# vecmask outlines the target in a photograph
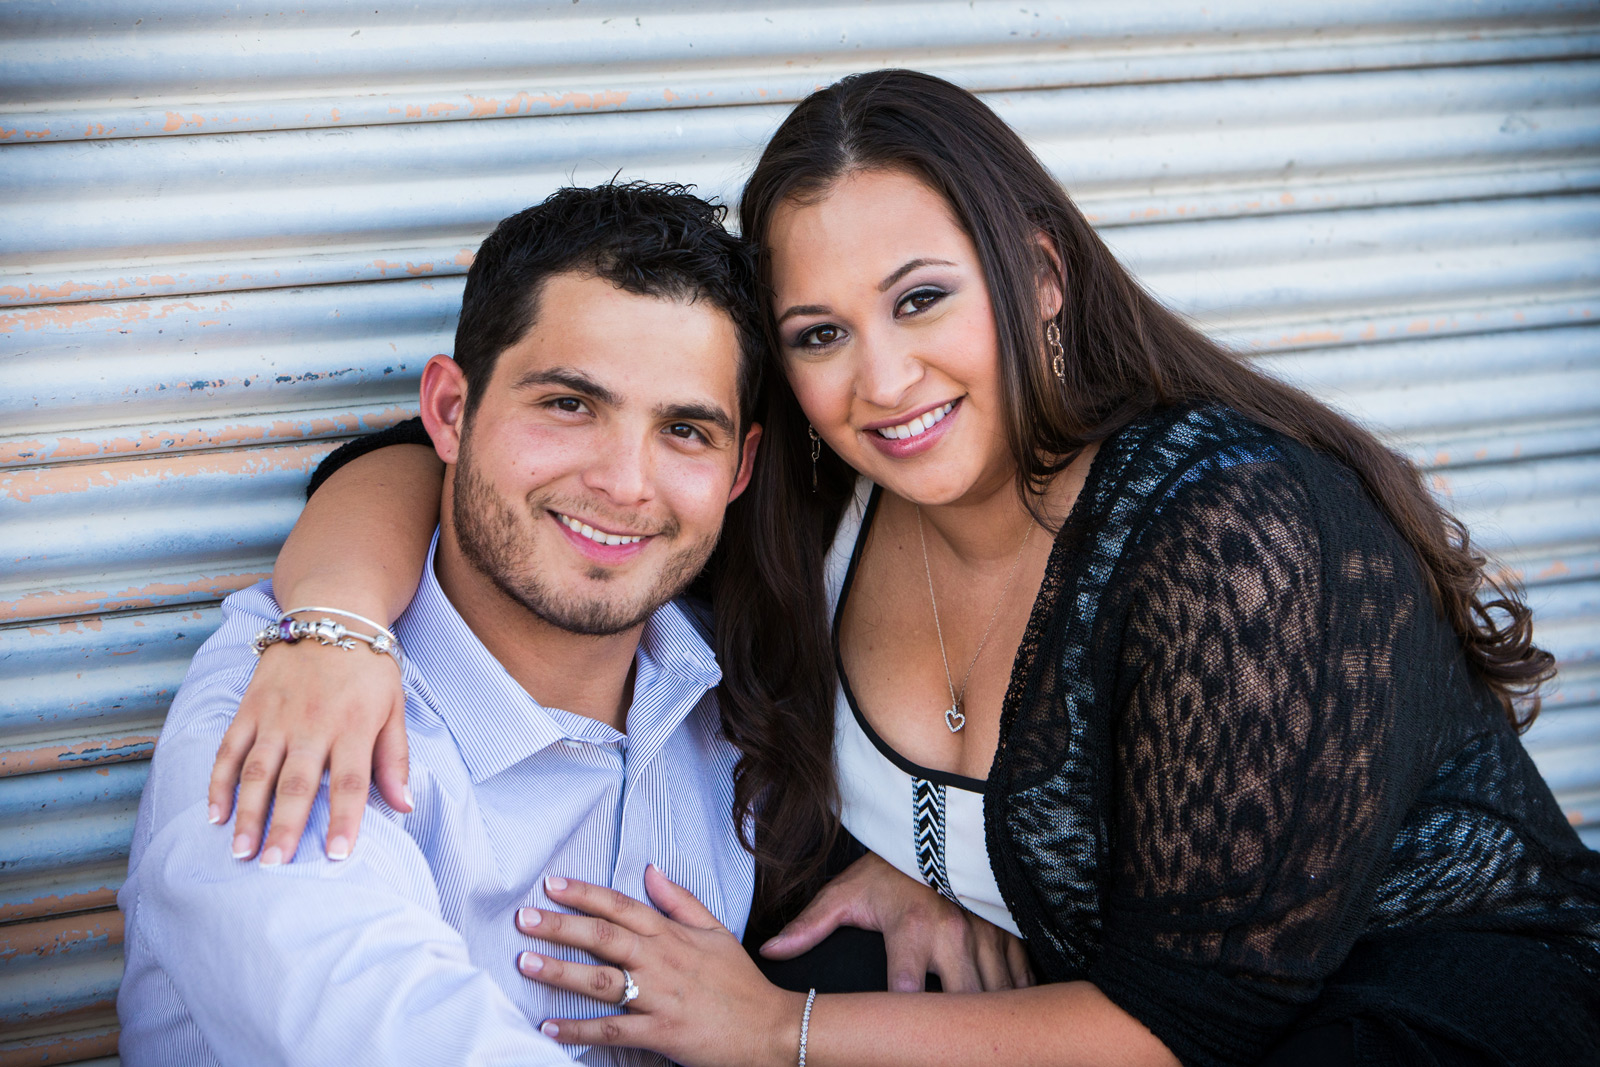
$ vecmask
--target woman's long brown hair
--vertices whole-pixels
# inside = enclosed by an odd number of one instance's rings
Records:
[[[745,188],[741,208],[742,233],[760,249],[763,287],[771,282],[766,237],[775,210],[785,202],[814,202],[845,174],[889,167],[915,175],[941,194],[977,248],[994,309],[1009,445],[1015,458],[1019,493],[1029,505],[1080,450],[1157,408],[1195,402],[1218,402],[1338,460],[1354,472],[1419,558],[1437,607],[1459,636],[1471,670],[1499,697],[1513,726],[1524,729],[1538,711],[1537,689],[1553,672],[1553,656],[1533,644],[1531,615],[1516,589],[1488,574],[1464,527],[1429,494],[1416,467],[1355,423],[1302,392],[1253,368],[1163,307],[1128,275],[1020,137],[974,95],[940,79],[913,71],[887,70],[851,76],[803,100],[774,134]],[[753,819],[760,906],[769,913],[791,906],[815,887],[824,855],[837,833],[833,745],[834,664],[822,573],[823,561],[856,475],[825,448],[814,479],[806,419],[774,367],[762,417],[766,428],[751,487],[729,514],[715,594],[728,730],[744,753],[736,775],[739,815]],[[1039,272],[1057,270],[1065,303],[1056,319],[1065,351],[1065,385],[1049,369],[1037,299]],[[1059,265],[1041,252],[1040,234],[1054,244]],[[778,351],[769,309],[770,350]]]

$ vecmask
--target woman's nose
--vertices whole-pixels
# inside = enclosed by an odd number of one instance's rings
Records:
[[[891,410],[901,406],[908,393],[921,380],[925,369],[922,362],[909,347],[885,342],[869,342],[857,345],[857,378],[856,393],[859,398],[879,408]]]

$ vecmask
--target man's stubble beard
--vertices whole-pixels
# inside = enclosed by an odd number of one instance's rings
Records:
[[[467,434],[463,436],[453,484],[452,518],[455,538],[466,561],[503,593],[546,623],[567,632],[590,636],[610,636],[627,630],[644,621],[656,608],[681,593],[701,570],[715,546],[720,530],[680,549],[661,566],[653,586],[643,594],[623,600],[598,596],[587,600],[565,597],[544,583],[536,547],[515,513],[473,469]],[[556,500],[536,501],[531,493],[523,504],[535,524]],[[593,564],[586,575],[592,580],[610,583],[616,576],[606,568]],[[670,523],[658,536],[667,539],[676,535],[677,523]]]

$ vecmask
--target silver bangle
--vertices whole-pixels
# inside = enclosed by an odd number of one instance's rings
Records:
[[[799,1043],[798,1062],[798,1067],[805,1067],[807,1055],[809,1025],[817,992],[816,988],[811,988],[808,993],[801,1026]]]
[[[274,623],[258,632],[251,640],[252,652],[259,657],[267,647],[280,642],[290,644],[306,638],[313,638],[321,644],[354,650],[358,641],[367,644],[373,653],[386,654],[402,665],[402,653],[398,640],[390,630],[354,613],[328,608],[310,607],[293,609],[280,615]],[[293,618],[296,612],[325,612],[343,616],[371,626],[380,632],[371,636],[350,630],[330,618],[319,618],[314,623]]]
[[[324,607],[311,606],[291,609],[283,613],[279,618],[298,615],[304,613],[318,613],[336,615],[356,621],[373,629],[396,647],[399,645],[396,635],[388,628],[372,620],[360,615],[339,609]]]

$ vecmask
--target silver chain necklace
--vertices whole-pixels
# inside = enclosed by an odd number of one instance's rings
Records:
[[[1000,595],[958,691],[953,682],[945,646],[926,544],[923,520],[919,506],[915,506],[919,536],[942,659],[952,704],[943,714],[950,733],[958,733],[965,726],[964,698],[972,672],[981,655],[1013,579],[1035,523],[1031,518]]]

